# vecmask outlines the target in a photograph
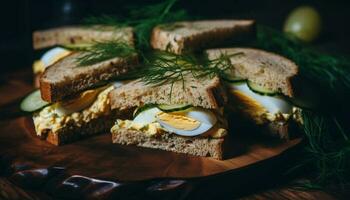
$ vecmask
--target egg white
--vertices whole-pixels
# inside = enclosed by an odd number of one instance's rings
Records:
[[[241,84],[232,84],[230,85],[232,89],[240,91],[254,100],[260,103],[268,112],[273,114],[281,112],[282,113],[291,113],[292,111],[293,106],[287,101],[281,97],[279,96],[274,96],[262,95],[258,93],[252,91],[247,85],[247,83],[243,83]]]
[[[157,114],[162,111],[156,107],[143,111],[134,118],[133,122],[143,125],[146,125],[154,122],[158,122],[164,129],[171,133],[174,133],[178,135],[185,136],[194,136],[202,134],[206,132],[210,129],[216,124],[217,120],[216,116],[211,112],[207,110],[200,108],[194,108],[187,110],[183,113],[184,115],[185,116],[196,120],[200,122],[200,125],[196,128],[192,130],[183,130],[173,127],[161,120],[161,119],[157,118]]]
[[[61,47],[56,47],[52,49],[51,49],[42,55],[41,59],[40,59],[43,63],[45,68],[54,63],[56,58],[61,54],[68,52],[69,52],[69,51]]]

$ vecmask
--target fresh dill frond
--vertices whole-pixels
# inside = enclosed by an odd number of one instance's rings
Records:
[[[120,41],[106,41],[104,42],[97,42],[91,45],[90,47],[83,50],[81,56],[76,59],[78,66],[85,66],[94,64],[105,61],[109,59],[111,59],[115,57],[121,57],[123,58],[128,57],[134,53],[136,53],[136,49],[130,45],[124,42]]]
[[[304,158],[300,162],[294,169],[303,167],[309,169],[313,176],[311,181],[301,186],[305,188],[325,188],[330,185],[344,185],[350,183],[350,141],[349,124],[343,122],[348,120],[348,113],[349,109],[348,100],[350,96],[350,60],[341,56],[329,55],[319,52],[307,46],[293,37],[268,27],[259,25],[257,31],[257,36],[256,47],[275,52],[291,59],[299,66],[300,75],[307,78],[317,84],[325,95],[321,97],[327,100],[327,104],[323,107],[329,107],[333,106],[333,109],[328,109],[327,113],[318,111],[310,111],[304,110],[302,115],[304,123],[303,128],[307,144],[305,148]]]
[[[127,17],[119,17],[113,16],[103,15],[99,17],[90,17],[84,20],[85,24],[90,25],[103,25],[119,27],[130,26],[134,27],[136,37],[137,41],[136,46],[137,44],[138,49],[148,49],[150,45],[149,46],[150,35],[153,27],[160,24],[172,22],[187,19],[189,18],[185,10],[181,9],[177,10],[173,10],[173,7],[177,0],[165,0],[159,3],[145,6],[141,7],[140,6],[136,6],[129,8],[130,12]]]
[[[342,133],[341,127],[336,123],[335,116],[321,114],[310,111],[303,111],[304,131],[308,144],[305,149],[306,153],[306,158],[303,162],[303,164],[313,168],[313,170],[315,181],[319,187],[331,184],[335,184],[342,185],[349,182],[350,172],[348,169],[350,168],[350,142],[346,136]]]
[[[86,26],[104,25],[107,26],[121,27],[124,26],[124,25],[120,23],[116,20],[116,16],[107,15],[103,14],[103,15],[96,17],[98,16],[91,16],[87,17],[82,20],[82,24]]]
[[[350,91],[350,59],[341,56],[337,56],[321,53],[307,46],[292,36],[284,34],[278,31],[268,27],[260,25],[257,30],[257,47],[276,52],[285,56],[296,62],[300,70],[300,74],[307,77],[311,80],[318,82],[325,90],[332,93],[331,95],[345,93],[346,91]]]
[[[204,78],[212,78],[215,76],[217,76],[224,79],[228,79],[229,75],[229,70],[232,66],[230,59],[234,56],[242,55],[242,52],[231,54],[227,54],[223,53],[217,58],[209,60],[207,57],[202,58],[190,53],[186,53],[179,55],[170,52],[162,51],[152,52],[150,56],[145,56],[144,62],[145,62],[141,78],[146,84],[162,84],[166,82],[173,83],[179,81],[185,83],[185,77],[190,74],[193,77],[197,79]]]

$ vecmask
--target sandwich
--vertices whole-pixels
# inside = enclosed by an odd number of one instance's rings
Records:
[[[129,43],[127,44],[133,45],[133,32],[131,27],[116,28],[109,26],[95,25],[97,26],[68,26],[36,31],[33,34],[33,46],[34,50],[48,49],[40,58],[33,63],[34,83],[35,87],[39,88],[39,83],[40,75],[44,72],[45,68],[49,66],[73,52],[72,50],[83,50],[87,48],[96,42],[111,41],[124,41]]]
[[[253,125],[264,132],[282,139],[289,139],[296,132],[298,127],[301,123],[300,110],[292,104],[291,100],[295,95],[295,84],[297,83],[298,67],[295,63],[286,58],[279,55],[261,50],[249,48],[226,48],[222,49],[215,49],[205,50],[209,59],[214,59],[223,54],[230,55],[235,55],[230,57],[231,67],[227,72],[228,75],[226,83],[228,90],[229,103],[227,104],[228,110],[240,117],[234,117],[235,123],[239,120],[249,126]]]
[[[227,129],[227,123],[223,111],[223,107],[227,99],[225,90],[218,77],[197,79],[190,74],[186,74],[182,82],[181,80],[174,82],[167,81],[160,84],[149,84],[141,79],[137,79],[111,91],[110,93],[111,109],[121,111],[128,110],[134,114],[130,119],[117,119],[114,126],[111,129],[112,139],[113,143],[165,150],[179,153],[183,153],[198,156],[206,156],[218,159],[222,159],[224,155],[224,149],[228,134]]]
[[[207,48],[219,46],[221,47],[234,44],[234,42],[241,41],[255,37],[255,20],[207,20],[205,21],[179,22],[158,25],[154,28],[151,35],[151,46],[155,49],[162,50],[166,50],[173,53],[178,54],[185,52],[202,50]]]
[[[126,115],[120,112],[112,114],[108,93],[113,89],[122,85],[124,82],[113,82],[120,77],[138,65],[138,57],[136,51],[128,53],[127,55],[116,55],[94,62],[81,65],[80,59],[91,53],[87,51],[71,51],[69,54],[46,67],[40,76],[40,83],[39,90],[32,93],[22,102],[21,106],[22,110],[33,113],[33,118],[36,134],[41,138],[55,145],[60,145],[69,143],[83,137],[109,130],[115,121],[113,117]],[[124,43],[133,44],[133,37],[129,35],[123,38],[129,40]],[[64,29],[63,35],[69,35],[71,29]],[[77,33],[86,33],[85,30]]]

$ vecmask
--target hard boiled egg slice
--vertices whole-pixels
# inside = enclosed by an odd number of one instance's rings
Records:
[[[179,112],[169,113],[159,112],[156,116],[157,120],[161,125],[162,127],[170,132],[183,136],[196,136],[202,134],[206,132],[216,124],[217,120],[216,116],[211,112],[207,110],[200,108],[193,108],[188,111],[184,112]]]
[[[45,68],[51,65],[56,62],[60,59],[70,54],[72,52],[70,51],[60,47],[56,47],[46,52],[41,58],[42,63],[43,63]]]
[[[94,103],[100,93],[110,87],[109,85],[98,88],[84,91],[74,98],[56,103],[56,106],[55,111],[58,115],[62,116],[72,114],[70,113],[78,112],[88,107]]]
[[[154,108],[150,108],[140,113],[134,118],[133,122],[134,122],[141,125],[146,125],[152,123],[156,121],[156,116],[161,110],[156,107],[152,107]]]
[[[279,96],[272,96],[262,95],[254,92],[248,87],[246,83],[241,83],[243,84],[232,84],[230,85],[232,90],[237,90],[239,91],[248,97],[249,97],[254,101],[258,102],[261,105],[270,113],[274,114],[279,112],[284,113],[291,113],[293,108],[291,104],[281,97]]]

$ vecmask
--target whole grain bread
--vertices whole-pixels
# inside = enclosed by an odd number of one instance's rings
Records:
[[[255,20],[208,20],[206,21],[178,22],[167,24],[158,25],[153,29],[151,37],[151,45],[154,49],[165,50],[178,54],[180,54],[185,51],[194,51],[220,45],[228,45],[235,41],[240,41],[246,38],[250,38],[255,36]]]
[[[136,54],[132,54],[126,58],[116,57],[96,64],[85,66],[78,66],[76,59],[84,54],[84,52],[76,52],[62,59],[45,69],[44,73],[40,76],[40,87],[42,99],[49,102],[56,102],[61,100],[66,97],[73,95],[96,85],[110,80],[121,74],[125,74],[128,70],[137,65],[138,59]]]
[[[298,67],[295,63],[288,59],[279,55],[269,52],[257,49],[247,48],[225,48],[221,49],[214,49],[206,50],[209,59],[213,59],[217,58],[222,54],[231,54],[242,53],[231,57],[232,67],[229,72],[233,77],[239,77],[253,82],[268,89],[278,92],[280,92],[287,96],[292,97],[294,92],[293,91],[293,79],[297,76],[298,72]]]
[[[145,134],[141,131],[125,129],[112,130],[112,139],[113,143],[121,144],[126,145],[133,145],[150,148],[158,149],[180,153],[183,153],[198,156],[203,156],[212,157],[216,159],[223,159],[223,146],[224,140],[223,138],[217,139],[213,138],[195,137],[196,138],[179,136],[174,134],[163,134],[159,136],[155,137],[150,137]]]
[[[60,129],[54,132],[50,129],[45,129],[40,137],[44,140],[48,141],[48,142],[57,146],[70,143],[90,136],[93,135],[101,133],[107,133],[109,129],[114,125],[115,119],[112,115],[102,117],[93,119],[92,120],[88,122],[84,122],[78,126],[76,123],[72,123],[66,124]]]
[[[62,45],[84,43],[89,43],[97,41],[101,41],[122,40],[132,45],[134,43],[133,38],[133,31],[131,27],[119,28],[112,27],[106,26],[94,26],[90,27],[78,26],[67,26],[63,27],[55,28],[52,29],[35,31],[33,34],[33,49],[40,49],[49,47],[57,45]]]
[[[141,106],[145,104],[192,104],[190,105],[211,109],[216,109],[224,105],[227,100],[225,89],[222,85],[220,80],[217,76],[211,79],[197,79],[189,74],[184,77],[184,82],[178,81],[173,83],[169,82],[163,83],[156,85],[146,84],[140,80],[136,80],[129,83],[110,92],[109,96],[111,100],[111,105],[112,109],[124,109]]]

